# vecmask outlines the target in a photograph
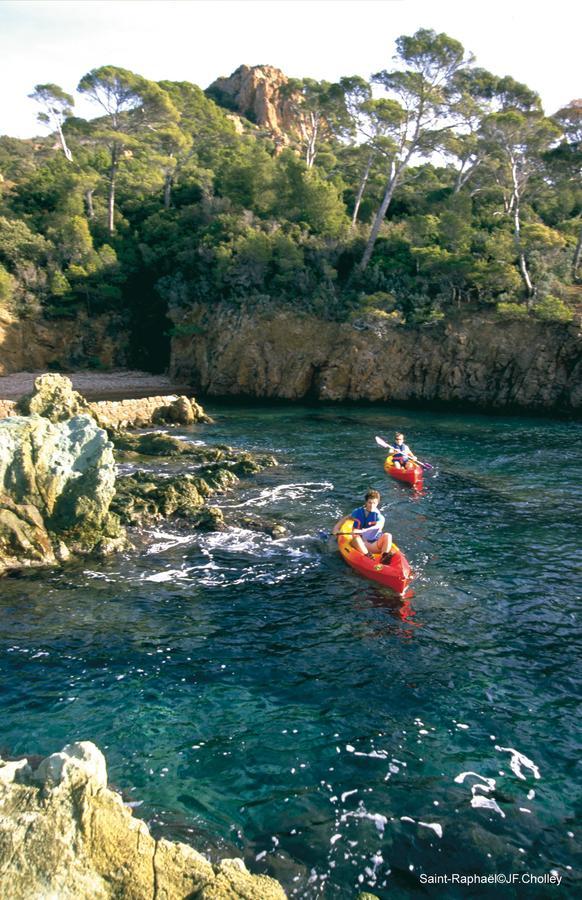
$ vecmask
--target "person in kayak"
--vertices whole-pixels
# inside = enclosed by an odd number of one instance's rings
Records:
[[[365,494],[364,504],[339,520],[331,530],[334,535],[341,531],[343,524],[350,520],[355,520],[353,536],[351,543],[353,547],[363,554],[370,557],[375,553],[383,554],[382,561],[388,561],[391,556],[392,538],[391,534],[383,531],[385,520],[384,516],[379,512],[378,508],[381,497],[377,490],[370,490]]]
[[[396,452],[393,454],[392,459],[393,465],[397,468],[412,469],[413,465],[412,459],[414,459],[414,455],[405,441],[404,433],[398,432],[395,435],[395,439],[394,448]]]

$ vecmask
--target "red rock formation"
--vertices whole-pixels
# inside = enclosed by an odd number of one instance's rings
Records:
[[[302,101],[299,94],[286,95],[282,88],[288,84],[289,80],[281,70],[269,65],[254,66],[242,65],[228,77],[220,77],[209,86],[208,93],[219,103],[240,113],[261,128],[267,131],[274,140],[278,151],[292,143],[294,138],[302,137],[304,128],[303,117],[297,114],[297,105]]]

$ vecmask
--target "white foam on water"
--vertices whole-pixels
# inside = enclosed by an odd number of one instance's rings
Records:
[[[495,745],[495,749],[501,752],[506,752],[511,754],[510,767],[516,776],[522,780],[526,780],[526,775],[523,774],[522,767],[530,770],[536,779],[540,779],[541,775],[539,769],[535,763],[523,754],[513,748],[508,748]]]
[[[481,796],[482,795],[474,795],[471,800],[471,806],[475,808],[485,808],[496,812],[503,818],[505,818],[505,814],[500,808],[494,799]]]
[[[387,751],[381,751],[373,750],[368,753],[360,751],[353,752],[355,756],[371,758],[384,759],[388,758],[388,754]]]
[[[487,791],[493,790],[496,784],[496,780],[471,771],[461,773],[454,778],[454,782],[460,784],[464,783],[465,778],[471,776],[481,780],[485,784],[481,785],[475,785],[474,787],[480,788]]]
[[[261,507],[275,503],[281,500],[296,500],[309,499],[312,495],[327,492],[333,490],[333,483],[329,482],[307,482],[303,483],[295,483],[285,484],[263,489],[257,496],[249,498],[241,503],[233,505],[231,508],[242,508],[250,506],[256,506]]]
[[[348,811],[342,814],[340,821],[345,823],[349,818],[364,819],[373,822],[380,836],[382,836],[388,821],[387,817],[383,815],[375,813],[369,813],[365,808],[361,802],[358,809],[354,811]]]
[[[528,791],[527,798],[529,800],[531,800],[535,798],[535,790],[531,789]]]
[[[406,816],[402,816],[401,818],[400,816],[400,821],[407,821],[413,823],[415,823],[416,820],[414,818]]]
[[[341,802],[344,803],[347,797],[357,793],[359,789],[355,789],[348,791],[341,794]]]
[[[164,532],[155,531],[150,533],[152,537],[158,539],[158,542],[153,544],[145,550],[145,555],[154,555],[165,551],[174,547],[191,543],[196,539],[197,535],[190,533],[186,535],[180,535]]]
[[[145,576],[143,580],[151,582],[163,582],[172,581],[189,577],[186,571],[173,569],[168,571],[160,572]]]
[[[334,844],[339,840],[341,839],[341,834],[337,833],[330,838],[330,844]]]
[[[419,820],[418,824],[423,827],[431,829],[436,833],[439,838],[442,838],[443,834],[443,829],[441,823],[426,823]]]
[[[456,726],[459,729],[469,729],[470,726],[467,724],[461,723],[457,723]]]

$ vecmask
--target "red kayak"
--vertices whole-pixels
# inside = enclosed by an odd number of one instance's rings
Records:
[[[387,456],[384,465],[384,469],[389,475],[397,480],[411,485],[419,489],[423,486],[423,468],[415,462],[411,468],[399,468],[393,464],[393,453]]]
[[[410,566],[406,558],[396,545],[392,545],[393,554],[388,563],[383,565],[380,561],[381,554],[375,554],[371,557],[366,556],[351,545],[351,532],[355,524],[355,520],[349,520],[342,525],[342,533],[337,536],[338,546],[341,554],[348,564],[359,574],[384,586],[389,588],[399,594],[403,594],[412,577]]]

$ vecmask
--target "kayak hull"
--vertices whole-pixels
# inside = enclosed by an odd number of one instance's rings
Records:
[[[354,571],[366,578],[392,590],[398,594],[403,594],[411,580],[412,575],[409,563],[404,555],[394,543],[392,546],[393,554],[388,564],[382,564],[380,560],[381,554],[375,554],[371,558],[363,554],[351,545],[351,531],[354,525],[354,520],[350,520],[341,527],[345,534],[338,535],[338,548],[343,558]]]
[[[418,488],[422,487],[423,481],[423,471],[420,465],[413,463],[412,468],[405,469],[396,467],[393,463],[393,454],[387,456],[384,465],[385,471],[394,479]]]

